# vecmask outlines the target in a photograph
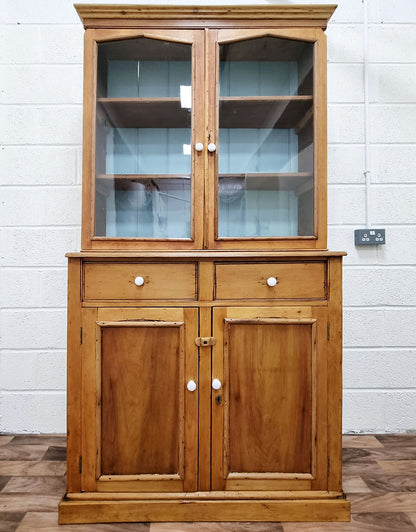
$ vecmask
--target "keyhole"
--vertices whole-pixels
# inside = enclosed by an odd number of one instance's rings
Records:
[[[222,402],[222,396],[220,395],[216,397],[215,400],[218,405],[220,405]]]

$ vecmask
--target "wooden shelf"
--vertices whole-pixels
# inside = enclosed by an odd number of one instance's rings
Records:
[[[268,128],[291,129],[295,128],[302,118],[309,110],[312,106],[313,102],[313,97],[309,95],[307,96],[270,96],[248,97],[220,97],[220,128]]]
[[[245,180],[245,189],[248,190],[286,190],[284,191],[294,190],[296,194],[301,190],[303,192],[313,188],[313,174],[308,172],[298,172],[294,173],[261,173],[239,174],[220,174],[219,179],[233,178],[238,179],[240,178]]]
[[[313,174],[309,172],[295,172],[293,173],[249,173],[219,174],[219,179],[245,179],[245,190],[292,190],[305,192],[313,187]],[[127,189],[130,184],[136,182],[146,182],[154,180],[161,180],[174,182],[175,181],[186,180],[190,181],[190,176],[185,174],[99,174],[96,179],[105,190],[110,190],[112,181],[117,189],[126,186]]]
[[[313,96],[302,96],[220,97],[220,128],[268,128],[290,129],[295,128],[310,111],[312,107]],[[191,127],[191,113],[189,109],[182,108],[180,104],[180,98],[170,98],[97,98],[97,113],[103,115],[111,127],[130,128],[139,127],[148,128],[153,127],[176,128],[186,128]]]
[[[223,173],[219,174],[220,178],[236,177],[245,178],[249,177],[250,178],[266,177],[269,178],[295,178],[300,177],[304,178],[304,177],[308,178],[313,177],[313,172],[291,172],[269,173],[259,172],[257,173]]]
[[[109,122],[111,127],[126,128],[186,128],[191,127],[191,114],[190,110],[181,107],[180,98],[172,97],[164,98],[97,98],[97,113],[102,114]]]
[[[190,174],[98,174],[96,179],[105,180],[114,180],[143,181],[164,179],[181,179],[190,180]]]
[[[155,188],[159,190],[173,190],[177,189],[179,184],[182,184],[180,188],[187,187],[189,190],[191,186],[191,180],[190,175],[182,174],[98,174],[96,180],[96,191],[107,197],[112,190],[130,190],[134,189],[134,183],[144,183],[149,184],[149,189]]]

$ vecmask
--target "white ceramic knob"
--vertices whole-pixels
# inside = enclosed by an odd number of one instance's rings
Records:
[[[196,390],[197,386],[194,380],[191,380],[187,383],[187,387],[188,391],[193,392]]]
[[[137,276],[134,281],[136,286],[140,286],[144,285],[144,278],[140,276]]]
[[[204,146],[203,147],[203,143],[199,142],[195,144],[195,147],[196,151],[200,152],[202,151]]]
[[[215,378],[212,382],[212,387],[214,390],[218,390],[221,389],[222,385],[221,381],[220,380]]]
[[[272,287],[276,286],[277,282],[277,279],[274,277],[269,277],[267,280],[267,282],[268,286]]]
[[[216,145],[213,143],[209,143],[211,144],[208,144],[207,148],[210,153],[211,151],[211,153],[216,151]]]

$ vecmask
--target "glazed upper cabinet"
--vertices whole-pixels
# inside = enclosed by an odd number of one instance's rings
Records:
[[[272,249],[283,248],[326,249],[326,190],[325,37],[322,31],[314,28],[230,29],[206,29],[86,30],[84,143],[83,249]]]

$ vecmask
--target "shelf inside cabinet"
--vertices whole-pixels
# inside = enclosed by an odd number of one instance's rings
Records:
[[[294,129],[305,115],[312,109],[313,97],[309,95],[305,96],[267,96],[245,97],[220,97],[220,128],[261,128],[270,129],[274,128],[285,129]]]
[[[291,173],[265,173],[219,174],[219,180],[232,179],[239,180],[244,180],[246,190],[282,190],[286,191],[293,190],[297,195],[313,188],[313,174],[310,172],[296,172]]]
[[[138,182],[151,180],[166,179],[190,179],[190,175],[184,174],[98,174],[96,179],[104,180],[127,181],[138,181]]]
[[[191,179],[190,175],[182,174],[98,174],[96,180],[96,190],[100,193],[106,195],[112,190],[129,190],[133,188],[135,183],[143,183],[149,190],[162,188],[167,189],[171,188],[175,189],[181,183],[188,188],[190,185]]]
[[[109,121],[110,127],[125,128],[153,128],[157,127],[164,128],[186,128],[191,126],[191,114],[190,109],[182,108],[180,98],[172,97],[167,97],[163,98],[97,98],[97,113]]]

